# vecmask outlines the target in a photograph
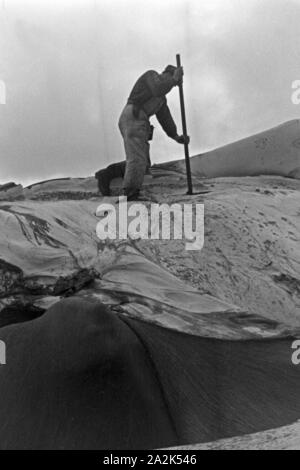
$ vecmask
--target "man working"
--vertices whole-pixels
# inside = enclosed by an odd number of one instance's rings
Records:
[[[98,181],[99,191],[105,196],[110,196],[110,183],[113,178],[124,177],[124,185],[123,183],[124,195],[130,200],[134,200],[138,198],[140,190],[142,186],[145,174],[149,171],[151,166],[149,150],[150,146],[148,142],[152,140],[153,128],[150,124],[149,119],[155,115],[166,134],[171,138],[180,144],[185,144],[185,137],[177,135],[177,129],[167,104],[166,95],[175,87],[181,84],[183,79],[183,67],[179,68],[169,65],[162,74],[152,71],[148,71],[139,78],[132,91],[119,120],[119,127],[124,141],[126,157],[126,162],[117,163],[110,166],[107,169],[97,172],[95,176]]]

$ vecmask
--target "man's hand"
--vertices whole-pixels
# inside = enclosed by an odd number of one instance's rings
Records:
[[[182,84],[183,80],[184,72],[183,67],[178,67],[175,71],[173,77],[176,82],[178,85]]]
[[[190,138],[189,136],[185,137],[183,134],[182,136],[176,136],[175,141],[180,144],[184,145],[187,144],[187,145],[190,144]]]

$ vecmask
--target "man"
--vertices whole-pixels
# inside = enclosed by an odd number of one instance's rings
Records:
[[[123,188],[125,196],[130,200],[134,200],[138,198],[140,190],[142,186],[145,174],[150,170],[151,164],[149,151],[150,147],[149,142],[152,140],[153,128],[150,124],[150,118],[155,115],[166,134],[171,138],[180,144],[185,144],[185,137],[177,135],[177,129],[167,104],[166,95],[175,87],[181,85],[183,78],[183,67],[179,68],[169,65],[161,75],[153,70],[148,71],[139,78],[134,87],[119,120],[119,128],[123,138],[124,142],[126,157],[126,162],[117,163],[110,166],[107,169],[97,172],[95,176],[98,181],[99,191],[105,196],[110,196],[110,183],[112,179],[119,177],[124,178]]]

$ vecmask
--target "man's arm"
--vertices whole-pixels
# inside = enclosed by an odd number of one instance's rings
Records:
[[[160,97],[164,96],[170,92],[174,87],[178,85],[178,81],[173,77],[163,74],[161,75],[154,71],[149,71],[145,78],[148,86],[151,92],[154,97]]]
[[[178,138],[177,132],[177,128],[172,116],[166,100],[165,101],[165,102],[156,115],[158,121],[167,135],[171,138],[175,140],[177,136]]]
[[[177,128],[175,123],[173,119],[169,108],[167,104],[167,100],[165,98],[165,102],[156,115],[157,118],[164,131],[165,131],[167,135],[178,143],[183,145],[185,144],[189,144],[190,142],[190,137],[186,137],[182,135],[180,137],[177,133]]]

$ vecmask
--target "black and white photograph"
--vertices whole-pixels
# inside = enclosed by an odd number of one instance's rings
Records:
[[[200,465],[202,451],[300,450],[300,0],[0,0],[0,451],[92,451],[98,466],[120,464],[131,469],[139,465]]]

